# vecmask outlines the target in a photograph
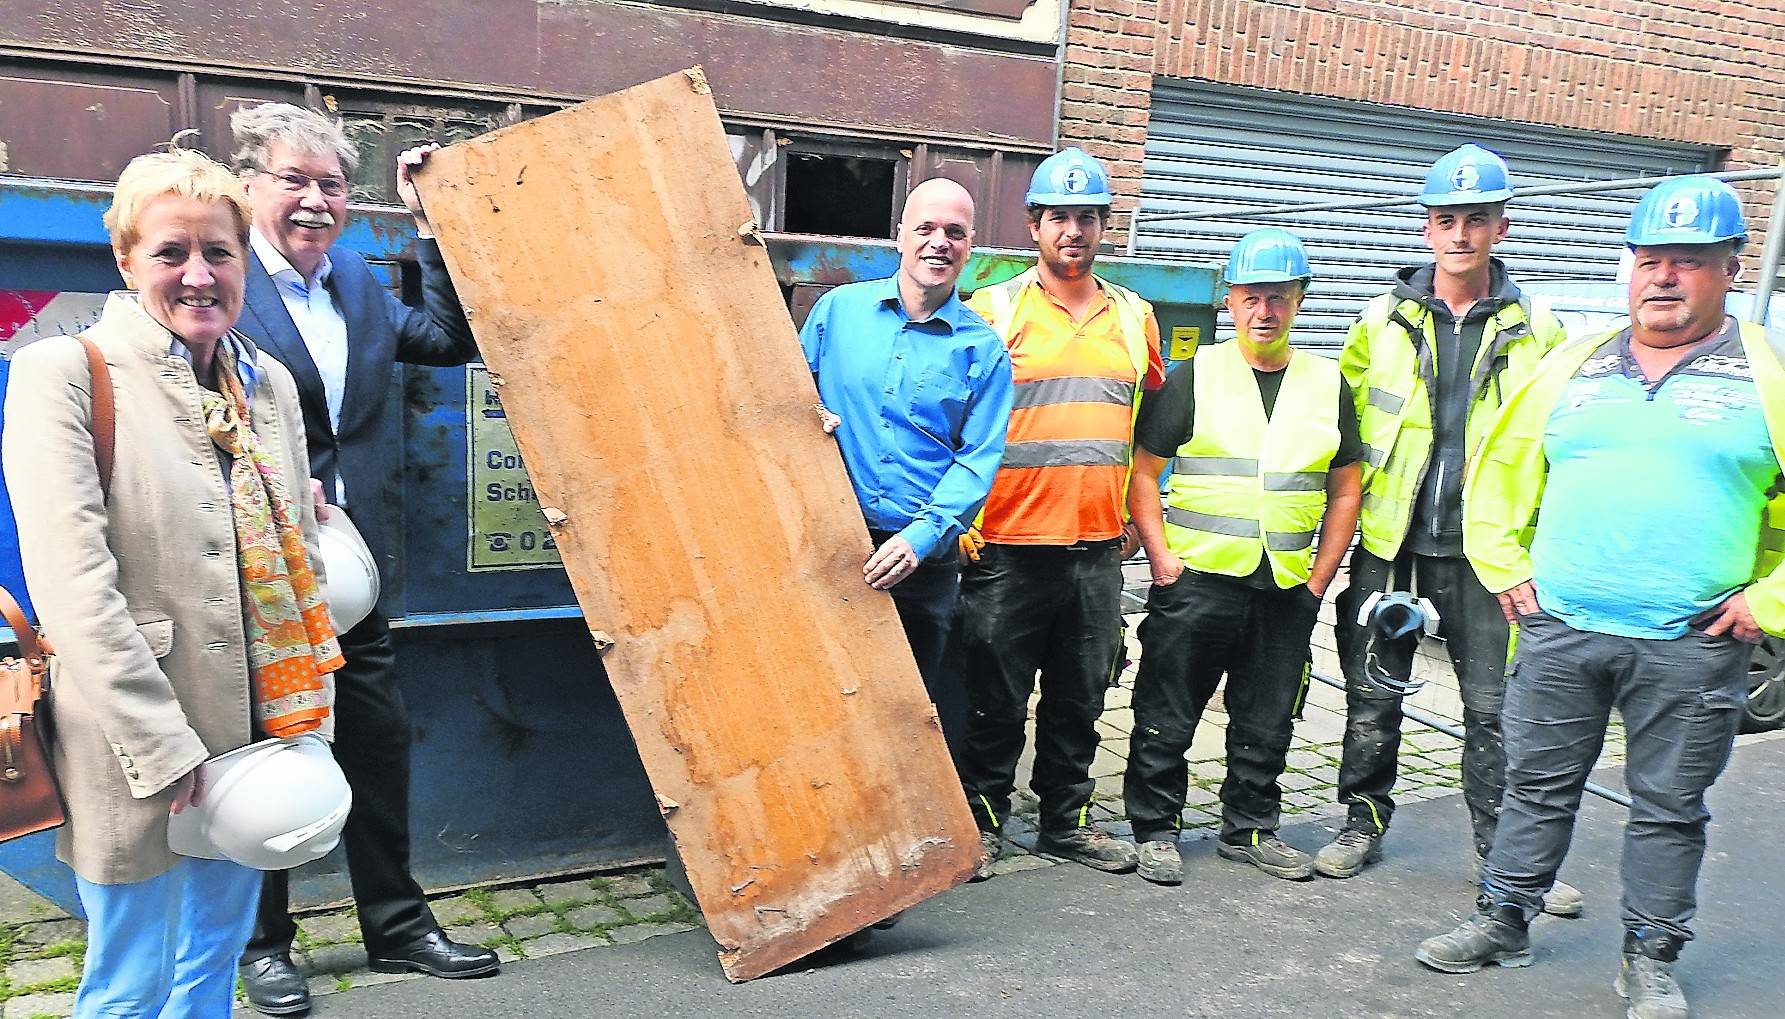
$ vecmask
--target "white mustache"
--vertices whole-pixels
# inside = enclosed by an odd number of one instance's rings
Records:
[[[301,213],[290,216],[289,221],[300,226],[315,227],[331,227],[335,224],[335,220],[331,213],[325,212],[318,213]]]

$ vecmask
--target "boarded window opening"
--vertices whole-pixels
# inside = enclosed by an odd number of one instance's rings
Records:
[[[891,238],[896,165],[892,160],[802,152],[791,154],[787,165],[785,228],[788,232],[878,238]]]

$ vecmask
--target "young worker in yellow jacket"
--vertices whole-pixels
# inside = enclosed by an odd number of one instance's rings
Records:
[[[1356,398],[1366,453],[1360,547],[1351,558],[1348,587],[1336,597],[1338,647],[1347,685],[1347,719],[1338,795],[1349,806],[1346,827],[1315,857],[1318,872],[1328,877],[1349,878],[1377,859],[1391,818],[1401,732],[1401,692],[1371,680],[1366,667],[1366,630],[1358,615],[1369,596],[1413,583],[1436,606],[1460,688],[1466,739],[1460,771],[1478,859],[1492,843],[1505,768],[1499,721],[1510,631],[1492,596],[1478,583],[1462,555],[1462,489],[1465,464],[1506,397],[1530,376],[1540,358],[1564,338],[1556,316],[1523,295],[1492,251],[1509,233],[1505,204],[1512,194],[1504,161],[1487,149],[1465,144],[1432,165],[1418,200],[1425,208],[1424,238],[1434,260],[1401,270],[1394,289],[1371,300],[1351,331],[1339,362]],[[1579,893],[1564,886],[1551,895],[1550,911],[1571,915],[1581,912]]]
[[[1753,646],[1766,633],[1785,636],[1785,569],[1781,568],[1785,442],[1785,338],[1728,318],[1724,309],[1746,233],[1736,192],[1714,178],[1691,176],[1668,180],[1643,196],[1626,233],[1633,254],[1629,326],[1557,349],[1509,402],[1474,461],[1466,493],[1465,547],[1474,569],[1520,630],[1503,716],[1507,764],[1502,816],[1486,865],[1476,914],[1454,932],[1423,942],[1416,958],[1443,972],[1471,972],[1488,963],[1522,967],[1532,961],[1527,930],[1566,853],[1585,781],[1599,754],[1611,708],[1617,707],[1627,731],[1626,781],[1632,800],[1622,853],[1623,962],[1615,985],[1641,1019],[1679,1019],[1689,1010],[1671,968],[1690,931],[1708,818],[1704,794],[1726,764],[1739,723]]]
[[[1281,793],[1278,783],[1291,742],[1293,717],[1308,681],[1309,641],[1324,592],[1334,576],[1355,529],[1363,451],[1349,389],[1332,360],[1290,347],[1289,332],[1312,274],[1300,242],[1284,230],[1264,228],[1239,240],[1228,262],[1226,304],[1238,334],[1233,341],[1204,347],[1143,404],[1127,505],[1151,563],[1153,584],[1139,635],[1143,651],[1133,697],[1134,721],[1124,794],[1145,880],[1167,885],[1182,881],[1177,839],[1187,786],[1186,752],[1210,695],[1226,674],[1227,778],[1221,789],[1223,825],[1218,854],[1288,880],[1313,876],[1312,858],[1277,838]],[[1159,477],[1172,456],[1176,459],[1163,511],[1159,496]]]

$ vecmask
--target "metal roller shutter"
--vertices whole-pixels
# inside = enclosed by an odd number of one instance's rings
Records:
[[[1700,171],[1710,167],[1714,152],[1700,147],[1494,121],[1427,111],[1161,78],[1155,79],[1135,253],[1150,257],[1220,262],[1236,238],[1259,226],[1278,225],[1296,232],[1308,246],[1316,279],[1297,324],[1298,338],[1309,346],[1336,345],[1365,300],[1387,288],[1396,268],[1431,257],[1420,239],[1420,207],[1147,222],[1147,215],[1401,197],[1416,194],[1433,159],[1470,140],[1498,152],[1508,161],[1516,187]],[[1511,234],[1497,251],[1516,278],[1612,280],[1618,268],[1624,225],[1640,191],[1513,198]]]

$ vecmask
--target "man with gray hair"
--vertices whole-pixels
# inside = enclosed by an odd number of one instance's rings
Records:
[[[476,347],[410,175],[437,145],[408,148],[397,159],[397,192],[415,221],[424,308],[409,309],[383,288],[357,253],[336,243],[345,224],[350,176],[357,167],[357,153],[337,122],[313,110],[280,103],[241,109],[231,117],[239,167],[252,205],[251,254],[240,326],[265,351],[291,370],[297,382],[318,498],[349,514],[388,578],[394,559],[386,516],[394,508],[399,465],[389,462],[385,437],[393,364],[460,365],[476,357]],[[492,950],[455,944],[442,932],[409,868],[409,723],[394,671],[394,652],[387,619],[378,609],[340,637],[347,665],[335,674],[337,731],[334,751],[355,798],[342,839],[369,964],[378,972],[418,971],[447,978],[486,975],[500,965]],[[287,875],[271,871],[265,878],[256,928],[239,970],[251,1005],[267,1015],[295,1014],[310,1008],[309,990],[289,957],[295,927],[289,915]]]

